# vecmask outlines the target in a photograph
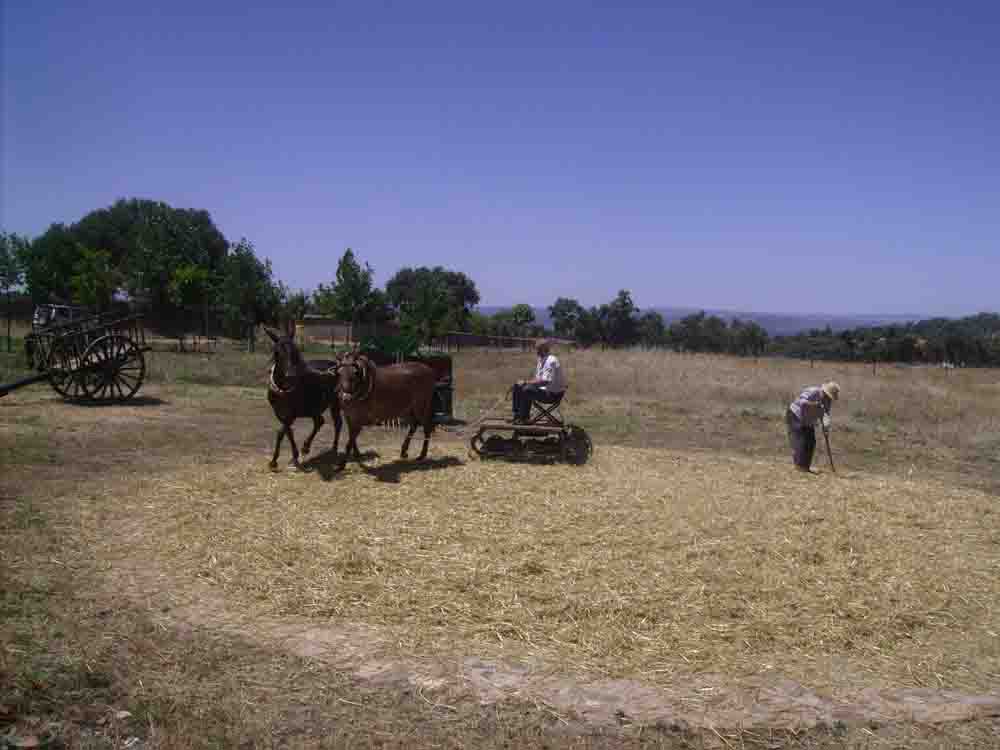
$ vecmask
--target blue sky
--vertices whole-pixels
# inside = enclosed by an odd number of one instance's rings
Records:
[[[337,259],[348,245],[374,267],[380,284],[402,265],[442,265],[467,272],[477,283],[485,305],[549,304],[559,295],[599,304],[627,287],[638,304],[789,312],[961,314],[997,308],[1000,256],[1000,3],[826,4],[705,3],[640,5],[542,2],[527,3],[326,3],[311,5],[214,2],[114,3],[3,2],[2,226],[8,231],[37,235],[53,221],[72,222],[120,197],[145,197],[208,210],[231,241],[247,236],[288,285],[305,289],[333,279]]]

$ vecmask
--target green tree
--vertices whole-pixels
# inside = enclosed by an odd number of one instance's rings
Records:
[[[730,339],[728,327],[726,321],[717,316],[713,315],[704,319],[703,326],[703,337],[704,347],[709,351],[715,353],[721,353],[727,351],[730,347]]]
[[[282,305],[281,316],[286,319],[294,320],[298,321],[303,319],[305,315],[311,312],[313,308],[313,301],[311,296],[308,292],[301,290],[295,292],[291,292],[282,285],[279,285],[281,290]]]
[[[373,301],[373,270],[367,263],[363,268],[356,258],[352,250],[348,247],[338,264],[335,283],[332,288],[330,312],[338,319],[351,322],[353,328],[371,308]]]
[[[705,347],[705,337],[703,328],[706,315],[704,311],[684,316],[676,325],[671,327],[674,331],[674,339],[683,351],[695,352],[702,351]]]
[[[24,277],[22,265],[22,259],[28,249],[28,243],[24,238],[12,233],[0,232],[0,289],[7,297],[7,351],[12,352],[12,342],[13,292],[22,282]]]
[[[172,303],[178,307],[196,314],[200,322],[202,335],[207,334],[208,307],[215,288],[214,277],[208,268],[191,264],[187,264],[177,268],[174,272],[169,285],[169,297]]]
[[[477,311],[472,311],[470,315],[469,324],[469,331],[478,335],[488,335],[492,334],[492,326],[493,322],[490,316],[481,313]]]
[[[607,305],[600,307],[592,307],[581,312],[577,321],[575,336],[578,343],[586,348],[598,343],[604,343],[606,339],[606,329]]]
[[[745,321],[735,318],[730,325],[729,333],[730,351],[735,354],[758,357],[763,353],[767,343],[768,335],[760,325],[753,321]]]
[[[276,321],[280,305],[280,289],[274,281],[270,262],[260,260],[256,255],[253,245],[245,238],[232,247],[223,264],[223,272],[220,287],[220,300],[224,323],[229,335],[247,339],[249,348],[253,351],[256,327],[261,323]]]
[[[83,248],[80,257],[75,266],[70,281],[74,299],[81,304],[102,313],[110,307],[115,291],[119,289],[120,275],[112,265],[110,252]]]
[[[82,248],[75,239],[70,228],[62,224],[52,224],[43,234],[35,238],[28,247],[21,249],[20,253],[22,269],[24,273],[24,282],[33,301],[37,304],[51,303],[55,300],[68,301],[72,295],[71,281],[82,255]]]
[[[118,282],[136,298],[146,301],[155,319],[161,319],[179,309],[171,285],[177,269],[186,266],[205,268],[214,276],[219,276],[230,246],[205,210],[175,208],[163,202],[123,198],[109,207],[92,211],[73,225],[54,224],[32,242],[24,261],[25,283],[35,303],[51,302],[55,299],[68,300],[74,292],[73,281],[79,263],[93,264],[94,258],[82,260],[84,248],[96,248],[110,255],[107,264],[118,273]]]
[[[552,320],[555,333],[560,337],[577,338],[577,331],[582,317],[587,313],[576,299],[560,297],[547,309]]]
[[[170,308],[172,304],[170,284],[177,268],[187,265],[205,268],[214,275],[220,272],[228,252],[229,244],[213,222],[209,213],[203,210],[175,208],[164,202],[132,198],[120,200],[109,207],[90,212],[70,228],[73,238],[84,247],[100,247],[111,255],[111,264],[121,272],[130,291],[148,298],[155,312]]]
[[[639,318],[638,325],[639,339],[644,347],[649,348],[660,347],[666,345],[666,334],[667,330],[665,322],[661,314],[655,311],[648,311]]]
[[[606,308],[606,340],[609,345],[616,347],[629,346],[635,344],[639,339],[639,333],[638,318],[639,310],[634,303],[629,290],[620,290],[616,297]]]
[[[510,311],[511,320],[519,336],[524,336],[528,334],[528,330],[535,322],[535,314],[533,309],[530,305],[524,304],[517,304],[512,307]]]
[[[424,267],[403,267],[386,283],[386,293],[389,303],[397,310],[402,311],[404,306],[413,304],[418,295],[423,295],[429,284],[440,291],[447,310],[442,326],[462,330],[468,330],[472,310],[481,300],[474,282],[462,272],[447,270],[440,266],[432,268]]]
[[[402,329],[422,343],[429,343],[433,338],[442,334],[448,328],[447,323],[451,310],[448,299],[447,290],[440,279],[430,275],[424,275],[408,289],[406,297],[401,300],[399,307],[399,316]]]

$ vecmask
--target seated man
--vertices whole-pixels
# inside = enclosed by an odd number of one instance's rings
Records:
[[[550,353],[550,343],[544,339],[539,341],[536,348],[537,354],[536,374],[533,380],[521,381],[513,386],[513,414],[515,423],[525,424],[529,421],[532,402],[553,403],[561,396],[566,387],[558,357]]]

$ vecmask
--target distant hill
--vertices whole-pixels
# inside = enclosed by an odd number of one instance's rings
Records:
[[[836,332],[862,327],[900,324],[921,319],[920,315],[838,315],[762,313],[704,309],[707,315],[715,315],[729,322],[736,318],[756,322],[772,336],[783,336],[792,335],[813,329],[823,329],[829,326]],[[668,324],[691,314],[699,312],[700,308],[651,307],[653,308],[640,308],[644,311],[651,309],[661,314]],[[534,307],[536,321],[551,328],[551,320],[545,308]],[[479,306],[479,311],[487,315],[492,315],[501,310],[510,308],[502,306]]]

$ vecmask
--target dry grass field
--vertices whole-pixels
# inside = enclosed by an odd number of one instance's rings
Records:
[[[0,732],[76,747],[996,747],[1000,739],[1000,373],[818,364],[659,353],[560,352],[571,384],[563,414],[589,431],[596,454],[585,467],[485,462],[469,457],[460,427],[435,433],[427,463],[397,460],[402,434],[375,428],[361,434],[366,463],[333,473],[329,454],[316,454],[307,473],[266,471],[275,426],[263,390],[267,355],[151,355],[147,382],[134,405],[100,408],[64,404],[43,384],[0,399]],[[832,474],[820,447],[815,477],[792,472],[782,419],[784,408],[801,387],[833,378],[843,385],[832,437],[838,473]],[[533,367],[531,355],[465,351],[456,357],[456,416],[472,423]],[[0,357],[0,379],[20,374],[15,360]],[[316,441],[321,452],[332,443],[327,426]]]

